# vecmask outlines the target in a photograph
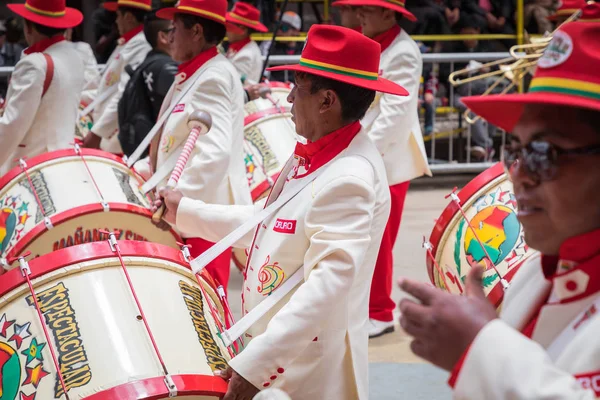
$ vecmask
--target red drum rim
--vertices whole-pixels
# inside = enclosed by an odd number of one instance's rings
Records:
[[[111,250],[107,240],[89,243],[61,249],[33,259],[29,261],[31,272],[30,278],[33,280],[61,268],[78,263],[106,258],[113,258],[117,255]],[[190,266],[185,260],[181,251],[158,243],[135,241],[118,241],[122,257],[150,257],[154,259],[173,262],[191,270]],[[0,296],[3,296],[26,282],[19,268],[15,268],[3,274],[0,280]],[[201,274],[206,279],[216,288],[213,281],[208,274]]]
[[[127,383],[99,392],[84,398],[87,400],[120,400],[124,399],[155,400],[168,398],[169,394],[164,381],[164,377],[160,376]],[[221,398],[227,393],[227,383],[221,378],[215,376],[201,375],[170,375],[177,389],[178,396],[215,396]]]
[[[53,225],[57,226],[77,217],[97,213],[103,213],[104,209],[101,203],[95,203],[77,207],[53,215],[50,219]],[[29,245],[42,234],[48,230],[43,221],[40,221],[37,225],[21,238],[17,245],[10,250],[6,255],[7,259],[18,255]],[[111,212],[124,212],[144,216],[148,218],[152,218],[152,213],[147,209],[136,205],[124,203],[108,203]],[[172,228],[170,232],[178,242],[182,242],[181,238]]]
[[[276,107],[266,109],[247,115],[244,119],[244,128],[253,123],[265,117],[273,116],[278,115],[286,116],[287,114],[291,115],[290,111],[281,109]]]
[[[457,194],[462,204],[464,204],[483,187],[499,177],[505,173],[502,163],[497,163],[477,176],[466,185]],[[454,201],[451,201],[441,214],[433,228],[429,240],[433,247],[431,252],[435,258],[437,252],[438,246],[445,231],[454,217],[460,210]],[[490,301],[497,306],[501,303],[503,296],[503,290],[500,284],[494,286],[487,297]],[[434,266],[430,257],[426,257],[426,262],[428,274],[431,282],[435,285],[434,274]],[[511,270],[503,277],[509,282],[520,265],[511,268]]]
[[[255,202],[270,189],[271,186],[270,186],[268,181],[263,181],[253,190],[251,192],[251,197],[253,201],[254,202]],[[276,182],[280,174],[280,172],[278,172],[272,175],[271,176],[271,181]]]
[[[75,153],[75,149],[63,149],[55,151],[41,154],[31,158],[26,158],[27,168],[29,170],[43,163],[57,159],[69,157],[80,157],[80,154]],[[80,148],[81,155],[88,156],[93,156],[108,159],[119,163],[126,166],[121,157],[101,150]],[[4,188],[7,184],[19,175],[23,173],[21,167],[17,165],[1,178],[0,179],[0,189]],[[140,178],[138,173],[132,170],[138,179]]]

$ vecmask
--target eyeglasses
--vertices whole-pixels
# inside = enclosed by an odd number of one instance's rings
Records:
[[[501,159],[505,170],[511,181],[516,168],[523,168],[526,174],[537,182],[553,180],[556,176],[558,171],[559,158],[566,156],[572,156],[595,155],[600,154],[600,145],[589,146],[566,150],[557,147],[545,141],[532,141],[526,146],[522,147],[515,143],[505,145],[502,149]]]
[[[175,29],[175,27],[171,27],[169,28],[161,31],[168,34],[169,34],[169,35],[174,33]]]

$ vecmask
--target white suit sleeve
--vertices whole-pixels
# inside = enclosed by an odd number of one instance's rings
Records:
[[[92,130],[93,133],[105,139],[111,138],[118,130],[118,104],[123,94],[129,80],[130,76],[124,69],[120,75],[117,92],[112,95],[107,101],[107,105],[99,119],[95,121]],[[110,88],[106,88],[106,90],[110,90]]]
[[[454,398],[468,400],[502,400],[506,399],[521,400],[591,400],[596,399],[594,391],[584,389],[572,375],[555,366],[542,346],[523,335],[499,319],[495,319],[484,327],[475,339],[468,352],[461,369],[454,390]]]
[[[305,217],[305,233],[310,240],[309,247],[304,258],[304,272],[305,280],[282,308],[270,321],[264,333],[254,338],[241,353],[231,360],[230,365],[234,370],[258,388],[262,388],[271,371],[287,366],[300,356],[320,333],[321,329],[337,306],[337,300],[348,295],[354,283],[356,272],[361,268],[371,240],[370,233],[372,220],[376,199],[373,183],[374,177],[371,169],[370,182],[355,176],[341,177],[333,180],[314,196],[311,208]]]
[[[245,53],[241,53],[243,54],[238,54],[234,60],[230,60],[241,77],[245,79],[252,79],[253,72],[253,61],[249,54]]]
[[[410,95],[404,97],[388,94],[382,94],[380,100],[380,112],[373,122],[369,130],[369,136],[376,146],[381,154],[385,154],[391,144],[399,142],[408,142],[412,131],[412,122],[418,113],[416,100],[419,91],[420,77],[422,70],[422,59],[419,52],[405,51],[398,60],[395,61],[385,75],[386,79],[390,80],[406,89]]]
[[[188,197],[196,199],[201,198],[201,193],[211,188],[218,187],[222,181],[228,177],[233,136],[242,132],[232,132],[232,126],[231,99],[233,98],[231,77],[223,74],[214,73],[212,78],[201,84],[194,93],[192,104],[194,108],[208,111],[212,118],[212,128],[206,135],[200,136],[196,142],[194,151],[191,158],[187,163],[177,187]]]
[[[263,208],[266,201],[266,198],[254,205],[227,205],[207,204],[199,200],[194,200],[184,197],[181,201],[178,207],[176,219],[176,228],[181,232],[190,237],[198,237],[213,243],[217,243],[227,235],[244,223]],[[251,230],[232,246],[236,248],[247,248],[251,246],[251,242],[255,231]]]
[[[3,115],[0,119],[0,159],[4,164],[21,143],[32,125],[41,101],[46,73],[46,63],[41,54],[31,54],[21,59],[16,65],[11,78],[7,94],[6,104]]]

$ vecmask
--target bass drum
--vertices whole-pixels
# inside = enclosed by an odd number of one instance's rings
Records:
[[[220,297],[211,277],[203,271],[195,277],[181,251],[158,244],[129,241],[117,242],[120,258],[108,242],[91,243],[60,250],[29,262],[32,291],[19,269],[7,272],[0,281],[0,359],[3,363],[3,398],[59,399],[64,393],[51,352],[53,348],[70,399],[106,400],[175,398],[195,400],[219,399],[225,395],[228,386],[224,380],[213,375],[215,371],[224,370],[235,352],[223,344],[218,334],[232,322],[226,300]],[[167,382],[173,382],[175,395],[170,397]],[[39,318],[44,318],[48,337],[44,332]],[[167,379],[162,361],[169,374]],[[32,289],[38,301],[33,301]]]
[[[434,285],[452,293],[464,294],[464,281],[468,273],[473,266],[485,264],[486,268],[483,278],[484,290],[489,300],[498,308],[501,304],[504,292],[498,275],[492,267],[492,263],[505,280],[510,281],[521,265],[536,252],[528,247],[524,239],[523,230],[516,213],[517,206],[512,184],[508,179],[500,162],[482,173],[464,187],[458,194],[463,209],[483,246],[478,241],[454,201],[446,207],[433,229],[430,240],[433,247],[432,253],[444,276],[447,288],[431,259],[427,256],[427,266],[430,279]],[[486,251],[491,259],[486,256]]]
[[[93,118],[92,117],[92,113],[87,114],[89,115],[80,118],[78,117],[75,128],[75,136],[76,140],[82,141],[91,130],[94,124]],[[79,106],[79,114],[87,107],[86,103],[82,101]]]
[[[9,260],[30,251],[35,256],[43,255],[65,247],[106,239],[105,231],[119,231],[119,239],[149,241],[176,247],[179,237],[173,232],[162,231],[151,223],[150,201],[139,188],[143,180],[125,165],[122,159],[104,151],[85,149],[66,149],[40,155],[30,159],[12,170],[0,179],[0,250],[5,269],[11,268]]]
[[[277,82],[271,82],[271,99],[258,99],[245,104],[244,135],[244,146],[246,173],[253,201],[258,202],[269,193],[281,170],[293,152],[297,141],[295,126],[291,119],[291,105],[287,101],[287,96],[291,90],[289,85]],[[246,255],[244,250],[234,249],[233,258],[235,264],[241,271],[245,266]]]

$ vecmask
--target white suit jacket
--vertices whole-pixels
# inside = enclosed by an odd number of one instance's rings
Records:
[[[501,318],[488,323],[477,336],[468,353],[456,382],[454,398],[459,399],[479,400],[512,399],[517,400],[542,399],[589,400],[597,398],[591,388],[596,388],[596,392],[600,394],[600,317],[596,316],[590,323],[579,328],[555,361],[551,360],[545,350],[554,340],[575,318],[598,298],[600,291],[573,302],[544,306],[539,316],[531,340],[519,333],[530,320],[541,303],[545,302],[552,284],[542,275],[541,256],[537,256],[522,266],[513,279],[511,286],[506,293]],[[565,285],[570,281],[577,281],[580,285],[587,280],[574,270],[555,280],[560,285]],[[576,380],[573,375],[595,372],[593,378]]]
[[[123,153],[117,136],[118,132],[118,103],[131,76],[125,70],[126,65],[130,65],[135,69],[143,62],[151,47],[146,40],[144,33],[140,32],[123,45],[118,45],[110,56],[100,80],[89,86],[81,99],[88,104],[114,85],[118,85],[118,90],[105,100],[97,105],[91,114],[94,122],[92,131],[103,139],[101,143],[101,149],[116,154]]]
[[[297,270],[303,268],[304,282],[285,297],[246,333],[246,348],[230,362],[231,367],[258,388],[276,387],[286,392],[295,400],[347,400],[368,398],[368,333],[366,329],[370,285],[383,233],[390,210],[389,190],[382,159],[376,148],[364,132],[359,133],[344,151],[323,167],[323,172],[294,198],[236,245],[251,248],[243,290],[243,311],[250,311]],[[210,241],[217,241],[248,219],[260,206],[238,207],[220,207],[183,199],[178,208],[177,226]],[[285,181],[292,171],[292,163],[287,162],[266,203],[274,202],[281,191],[309,177]]]
[[[177,186],[185,196],[208,203],[230,205],[234,204],[248,205],[252,203],[245,170],[243,147],[243,113],[244,100],[243,89],[238,75],[231,63],[223,56],[219,54],[202,65],[194,74],[184,81],[183,73],[178,74],[163,103],[160,115],[167,111],[188,87],[193,86],[175,106],[162,129],[152,141],[150,155],[135,164],[136,170],[147,179],[153,172],[151,165],[158,170],[174,152],[179,154],[189,135],[188,118],[193,111],[200,110],[208,112],[212,118],[212,128],[206,135],[200,136]],[[157,186],[164,187],[168,180],[168,176]],[[184,237],[195,237],[187,235],[185,231],[180,231]]]
[[[426,154],[418,116],[418,100],[420,80],[422,72],[422,59],[420,51],[417,45],[403,29],[389,47],[382,52],[380,62],[380,76],[401,85],[409,92],[409,96],[403,97],[387,94],[377,93],[375,100],[363,119],[362,123],[382,155],[386,168],[388,180],[391,185],[402,183],[424,175],[431,175]]]
[[[54,64],[54,73],[50,86],[42,99],[42,95],[47,67],[47,63],[42,53],[24,54],[16,65],[9,85],[4,112],[0,120],[0,175],[4,174],[17,165],[14,160],[23,157],[29,158],[47,152],[70,147],[74,139],[74,124],[78,111],[79,100],[84,84],[83,64],[80,57],[70,42],[62,41],[49,46],[44,52],[52,57]]]
[[[240,51],[235,52],[230,49],[227,54],[227,57],[231,62],[239,73],[243,80],[249,80],[255,83],[260,82],[262,68],[263,66],[262,54],[258,45],[255,41],[251,41],[239,50]]]
[[[93,51],[91,47],[88,43],[84,42],[72,42],[73,46],[80,56],[84,65],[84,78],[85,86],[98,82],[100,75],[96,58]]]

